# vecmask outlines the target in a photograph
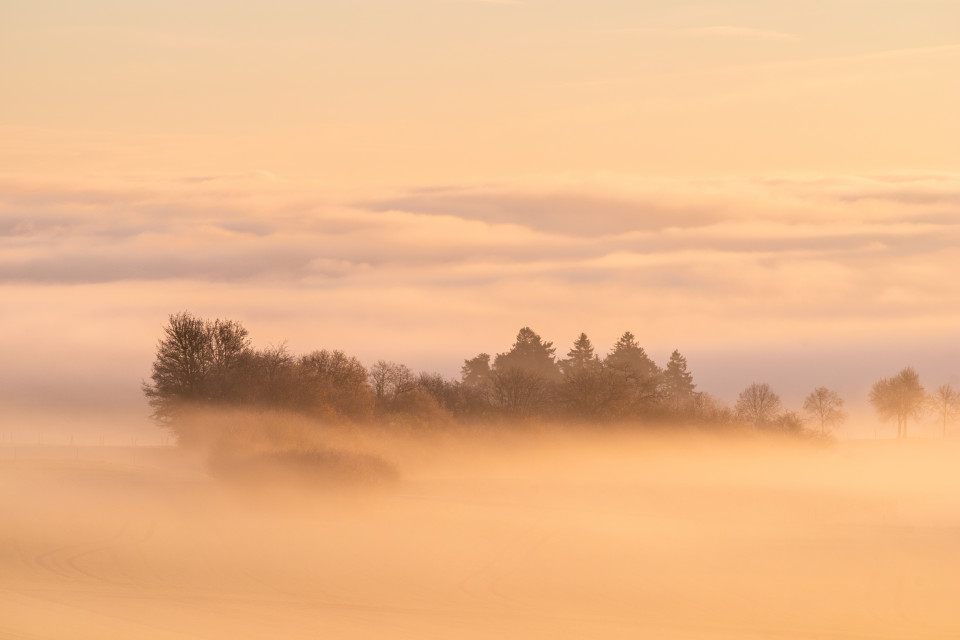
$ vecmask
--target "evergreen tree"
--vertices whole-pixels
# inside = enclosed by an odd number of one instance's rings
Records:
[[[621,417],[637,416],[649,412],[660,395],[661,390],[660,369],[648,356],[631,332],[626,331],[617,341],[610,352],[603,361],[604,381],[611,413]]]
[[[560,370],[555,360],[555,349],[551,342],[546,342],[529,327],[524,327],[518,332],[516,340],[510,351],[496,355],[492,369],[493,391],[492,397],[498,405],[509,412],[517,415],[528,416],[537,414],[547,407],[555,386],[561,378]]]
[[[516,340],[509,352],[498,354],[495,359],[493,369],[502,372],[509,368],[515,368],[540,375],[550,382],[560,379],[560,371],[555,360],[555,349],[552,342],[546,342],[536,333],[528,327],[524,327],[518,332]]]
[[[654,378],[660,374],[659,368],[638,343],[631,332],[626,331],[617,341],[605,360],[606,365],[615,369],[626,372],[635,377],[642,379]]]
[[[574,341],[573,346],[567,354],[567,359],[561,363],[562,371],[567,375],[588,370],[595,371],[599,368],[599,361],[595,354],[594,349],[591,342],[585,333],[581,333],[579,337]]]
[[[471,359],[465,359],[464,364],[461,369],[461,380],[464,385],[471,386],[481,386],[489,383],[491,373],[490,362],[491,358],[489,354],[485,353],[481,353]]]
[[[675,412],[681,413],[691,406],[695,397],[693,378],[692,374],[688,372],[686,359],[678,350],[674,350],[663,373],[664,394],[670,408]]]

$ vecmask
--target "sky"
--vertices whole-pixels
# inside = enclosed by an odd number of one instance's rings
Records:
[[[583,330],[602,354],[628,329],[661,365],[675,348],[685,354],[699,388],[729,402],[753,381],[770,382],[791,406],[821,383],[839,389],[853,406],[863,405],[871,382],[911,364],[928,386],[960,381],[960,117],[960,2],[950,0],[718,1],[365,1],[12,1],[0,5],[0,399],[5,407],[122,407],[147,415],[140,389],[167,314],[182,310],[242,321],[259,347],[285,342],[293,352],[339,347],[369,364],[381,358],[455,377],[464,358],[507,350],[520,327],[529,325],[564,353]]]

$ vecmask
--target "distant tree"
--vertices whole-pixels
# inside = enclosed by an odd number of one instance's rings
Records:
[[[803,417],[797,411],[786,411],[775,417],[773,423],[777,429],[789,433],[798,434],[803,430],[804,422]]]
[[[593,346],[585,333],[581,333],[575,341],[565,360],[560,363],[563,373],[563,379],[558,388],[558,397],[561,404],[571,416],[580,418],[599,419],[607,417],[614,412],[615,404],[612,394],[616,391],[614,387],[616,381],[611,378],[611,373],[605,369],[596,355]]]
[[[494,361],[493,368],[502,372],[509,368],[518,368],[528,372],[536,373],[548,381],[555,381],[560,379],[560,370],[555,359],[555,349],[552,342],[546,342],[529,327],[524,327],[518,332],[516,340],[509,351],[497,355]]]
[[[299,357],[296,364],[302,402],[315,411],[332,410],[335,414],[356,419],[365,417],[369,414],[372,399],[368,383],[368,373],[359,360],[340,351],[317,350]]]
[[[634,335],[627,330],[615,344],[605,360],[605,364],[612,368],[625,371],[640,379],[652,379],[659,375],[660,369],[637,342]],[[685,360],[683,366],[685,367]]]
[[[163,336],[158,343],[151,376],[152,384],[144,384],[143,389],[156,418],[163,420],[169,419],[175,413],[177,405],[202,398],[204,378],[210,363],[210,338],[205,320],[185,311],[170,315],[167,325],[163,327]]]
[[[250,339],[247,330],[238,322],[231,320],[223,320],[218,319],[206,323],[207,330],[210,335],[211,361],[214,368],[222,370],[228,370],[236,365],[242,354],[250,348]]]
[[[250,404],[274,407],[292,406],[295,402],[298,391],[296,383],[296,373],[294,369],[294,358],[283,341],[280,344],[246,352],[238,368],[238,375],[234,384],[239,404]]]
[[[617,341],[603,362],[607,384],[611,386],[610,401],[613,411],[618,414],[639,414],[651,409],[656,401],[660,399],[662,390],[662,381],[660,369],[637,342],[633,334],[627,330]]]
[[[529,416],[540,412],[546,408],[554,387],[561,380],[561,373],[555,359],[555,349],[552,342],[546,342],[529,327],[524,327],[518,332],[516,340],[509,351],[497,355],[492,368],[493,398],[497,406],[509,413],[522,416]]]
[[[674,350],[662,375],[663,387],[663,392],[672,411],[678,414],[686,413],[693,405],[696,386],[693,382],[692,374],[688,371],[686,358],[680,354],[679,350]]]
[[[184,405],[217,401],[230,395],[235,370],[249,349],[248,333],[239,323],[232,321],[207,321],[186,311],[170,315],[157,346],[155,359],[152,366],[151,383],[143,384],[143,389],[156,419],[167,423]]]
[[[473,358],[464,360],[464,364],[461,369],[461,381],[457,388],[457,399],[456,408],[452,410],[459,416],[468,416],[472,418],[480,418],[488,415],[492,409],[493,372],[490,365],[491,357],[486,353],[481,353]]]
[[[752,423],[758,427],[768,426],[774,423],[782,407],[780,398],[767,383],[754,383],[739,394],[735,409],[737,416],[741,419]]]
[[[206,323],[210,346],[210,362],[205,375],[205,392],[209,401],[237,401],[239,374],[245,358],[250,351],[250,341],[247,330],[237,321],[217,319]]]
[[[352,390],[360,388],[366,384],[368,376],[367,372],[361,363],[356,358],[348,356],[341,350],[329,351],[325,349],[314,351],[299,357],[297,363],[302,375],[322,384],[326,387],[346,388]]]
[[[438,373],[433,373],[421,372],[416,380],[416,386],[421,390],[433,397],[441,408],[452,413],[460,409],[461,395],[458,390],[458,385],[451,381],[446,380]]]
[[[516,367],[507,367],[502,369],[498,367],[493,371],[493,397],[497,406],[510,414],[522,417],[529,417],[541,409],[549,398],[549,384],[544,376],[534,371]]]
[[[960,412],[960,393],[947,383],[938,387],[934,393],[930,395],[930,401],[931,405],[942,425],[942,436],[946,437],[947,424]]]
[[[594,349],[590,340],[585,333],[581,333],[577,339],[575,340],[571,349],[567,354],[567,358],[560,363],[561,370],[565,375],[569,375],[587,371],[597,371],[599,368],[599,360],[595,354]]]
[[[378,405],[387,405],[398,400],[402,395],[416,389],[416,380],[412,371],[406,365],[380,360],[370,368],[370,378]]]
[[[846,419],[846,414],[843,410],[844,401],[836,392],[821,386],[813,390],[805,399],[803,405],[803,411],[820,425],[820,435],[825,435],[828,428],[841,423]]]
[[[377,403],[383,402],[388,397],[388,387],[391,374],[391,368],[392,364],[384,360],[378,360],[375,364],[370,367],[369,374],[370,379]]]
[[[887,420],[896,418],[897,423],[897,438],[906,438],[908,419],[918,417],[922,414],[926,398],[925,392],[914,369],[908,367],[902,370],[892,378],[883,378],[874,384],[870,392],[870,401],[882,419]]]
[[[418,386],[414,386],[396,398],[391,404],[383,416],[387,423],[396,426],[419,429],[423,428],[440,427],[449,425],[453,418],[452,414],[441,406],[437,399],[426,390]]]
[[[698,392],[694,394],[694,415],[701,421],[714,424],[729,424],[735,421],[735,416],[732,410],[722,402],[705,392]]]
[[[464,385],[471,386],[483,386],[489,384],[491,372],[490,362],[491,358],[489,354],[485,353],[481,353],[474,358],[464,360],[464,364],[461,369],[461,380]]]

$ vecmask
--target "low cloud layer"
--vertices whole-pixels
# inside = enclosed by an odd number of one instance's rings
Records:
[[[0,281],[12,284],[83,284],[184,279],[226,283],[266,282],[285,287],[335,286],[338,280],[371,284],[439,284],[469,288],[474,278],[509,279],[535,274],[566,281],[574,270],[617,282],[628,275],[642,277],[643,286],[655,286],[658,278],[646,279],[643,274],[663,269],[679,275],[714,266],[737,269],[726,287],[717,289],[715,272],[700,294],[723,300],[770,271],[785,270],[811,274],[811,286],[823,285],[818,276],[825,268],[881,283],[916,285],[909,274],[923,271],[933,277],[949,264],[960,230],[960,178],[950,175],[695,181],[596,180],[564,184],[445,186],[363,197],[318,193],[305,188],[278,187],[248,178],[177,184],[138,183],[77,187],[6,178],[0,185]]]

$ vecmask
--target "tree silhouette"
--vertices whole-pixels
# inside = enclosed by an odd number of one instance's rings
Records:
[[[803,411],[820,424],[820,435],[825,435],[827,428],[842,423],[846,418],[846,414],[843,410],[844,401],[836,392],[821,386],[813,390],[805,399],[803,405]]]
[[[548,397],[548,384],[546,379],[536,372],[518,367],[508,367],[503,369],[498,368],[493,371],[493,395],[497,405],[508,413],[522,417],[527,417],[533,414],[544,405]]]
[[[543,409],[551,396],[552,387],[561,379],[560,370],[555,360],[555,349],[552,342],[546,342],[529,327],[524,327],[518,332],[516,340],[509,351],[496,356],[493,367],[493,396],[497,404],[509,413],[524,416],[529,416]]]
[[[595,354],[594,349],[591,342],[585,333],[581,333],[578,338],[574,341],[573,346],[567,354],[567,359],[560,362],[560,367],[565,375],[569,375],[590,370],[595,371],[599,369],[599,361]]]
[[[930,400],[931,405],[942,424],[942,436],[946,437],[947,424],[960,410],[960,393],[947,383],[938,387],[936,391],[931,395]]]
[[[367,383],[368,377],[367,371],[356,358],[348,356],[342,351],[317,350],[299,357],[296,363],[298,386],[304,397],[300,400],[308,409],[319,410],[323,407],[328,407],[337,414],[353,418],[361,418],[368,415],[371,407],[371,394]]]
[[[495,359],[493,368],[500,371],[510,368],[517,368],[540,375],[547,381],[557,381],[560,377],[560,371],[555,359],[555,349],[552,342],[544,342],[538,334],[528,327],[524,327],[519,330],[515,341],[509,352],[498,354]]]
[[[608,394],[612,412],[621,415],[631,414],[635,415],[648,411],[661,396],[661,371],[638,343],[631,332],[626,331],[617,341],[603,362],[607,384],[611,387]]]
[[[463,384],[472,387],[489,385],[491,375],[490,360],[490,355],[486,353],[481,353],[474,358],[464,360],[464,364],[461,369],[461,380]]]
[[[234,371],[240,366],[249,347],[248,331],[235,321],[207,321],[186,311],[170,315],[157,346],[156,356],[152,366],[151,383],[145,383],[142,388],[153,410],[154,419],[168,422],[185,404],[211,402],[231,396]]]
[[[909,418],[919,417],[923,412],[926,395],[924,390],[920,383],[918,375],[914,369],[907,367],[902,370],[892,378],[884,378],[876,382],[871,389],[869,399],[883,420],[897,419],[897,438],[907,438],[907,426]]]
[[[674,350],[662,375],[665,396],[672,410],[677,413],[683,413],[690,409],[694,403],[695,395],[694,390],[696,386],[693,382],[692,374],[688,372],[686,359],[678,350]]]
[[[616,391],[608,371],[604,368],[596,355],[591,342],[585,333],[581,333],[575,341],[565,360],[561,364],[564,376],[558,390],[560,399],[569,414],[581,418],[599,419],[614,414],[615,400],[611,395]]]
[[[379,405],[388,405],[397,401],[405,394],[413,391],[416,387],[416,380],[412,371],[406,365],[380,360],[370,368],[370,376],[376,400]]]
[[[659,368],[638,343],[631,332],[627,331],[617,340],[604,362],[612,368],[625,371],[638,378],[647,380],[655,378],[660,372]],[[686,364],[684,359],[683,365],[684,369]]]
[[[735,409],[737,414],[740,419],[751,422],[759,428],[773,424],[782,408],[781,401],[779,397],[768,384],[753,383],[739,394]]]

